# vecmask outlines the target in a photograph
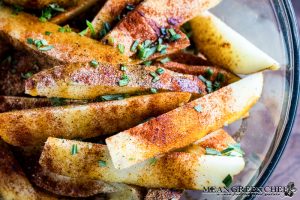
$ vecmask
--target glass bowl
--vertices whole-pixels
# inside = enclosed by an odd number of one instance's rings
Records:
[[[294,121],[297,109],[299,89],[299,51],[298,32],[294,12],[290,1],[274,0],[223,0],[223,2],[211,11],[235,30],[245,37],[280,63],[281,69],[277,71],[270,71],[264,72],[264,85],[263,94],[260,100],[250,112],[249,118],[234,123],[225,128],[234,136],[232,137],[241,142],[242,149],[246,151],[245,158],[246,164],[245,168],[241,174],[235,177],[233,185],[248,186],[255,186],[259,187],[264,185],[275,168],[280,158],[289,138]],[[226,195],[214,194],[197,191],[186,191],[181,199],[252,199],[256,195]]]

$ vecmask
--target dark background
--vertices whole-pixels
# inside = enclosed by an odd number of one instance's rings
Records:
[[[300,200],[300,156],[299,152],[300,148],[300,110],[298,107],[298,112],[293,131],[287,146],[283,155],[271,177],[266,185],[275,186],[286,186],[289,182],[293,181],[298,191],[295,194],[291,199]],[[300,29],[299,25],[300,19],[300,0],[292,0],[297,17],[299,30]],[[273,197],[260,197],[257,199],[276,199]]]

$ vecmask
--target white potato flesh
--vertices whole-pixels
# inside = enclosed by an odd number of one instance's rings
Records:
[[[207,134],[214,131],[243,117],[258,100],[261,95],[263,84],[263,77],[262,73],[257,73],[220,89],[217,91],[193,101],[183,106],[152,119],[142,124],[107,138],[106,142],[115,167],[119,169],[127,168],[131,166],[144,161],[153,157],[161,155],[176,149],[182,148],[191,144],[202,138]],[[195,109],[197,106],[200,110]]]
[[[208,12],[204,12],[191,20],[190,22],[193,32],[193,39],[196,45],[197,49],[207,57],[207,59],[215,65],[223,67],[230,70],[235,73],[240,74],[248,74],[268,69],[276,70],[280,68],[279,63],[272,58],[254,45],[249,41],[218,18],[212,14]]]

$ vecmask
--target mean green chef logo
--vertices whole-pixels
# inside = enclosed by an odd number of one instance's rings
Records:
[[[226,188],[220,187],[205,187],[204,189],[204,193],[213,193],[219,195],[240,196],[250,196],[254,195],[259,196],[272,196],[280,198],[287,197],[293,197],[297,191],[297,189],[294,183],[295,182],[290,182],[285,186],[265,186],[261,187],[249,186],[240,186],[224,187]]]

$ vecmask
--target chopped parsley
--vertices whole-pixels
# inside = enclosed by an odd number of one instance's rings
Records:
[[[90,21],[86,20],[86,24],[88,27],[88,28],[91,32],[92,36],[95,36],[96,33],[95,32],[94,26],[93,25]]]
[[[25,79],[27,79],[33,76],[33,73],[31,72],[27,72],[25,73],[21,73],[21,77]]]
[[[244,153],[241,149],[240,144],[238,143],[234,144],[232,144],[228,145],[228,147],[220,152],[215,149],[210,148],[206,148],[206,154],[209,155],[217,155],[222,156],[220,155],[227,156],[237,156],[242,157]]]
[[[213,75],[213,70],[210,68],[208,68],[205,73],[205,74],[208,79],[212,77],[211,76]]]
[[[63,33],[68,32],[66,33],[72,32],[72,30],[70,26],[68,25],[66,25],[62,27],[59,27],[58,31]]]
[[[99,33],[99,37],[100,39],[104,37],[111,29],[111,27],[109,23],[108,22],[104,22],[102,28]]]
[[[65,99],[61,98],[53,97],[49,99],[53,107],[54,106],[61,106],[66,105]]]
[[[193,108],[198,112],[202,112],[202,106],[200,105],[198,105]]]
[[[158,68],[156,71],[156,73],[159,75],[161,75],[166,71],[162,68]]]
[[[121,65],[121,69],[120,67],[121,71],[126,71],[127,69],[128,68],[124,65]]]
[[[159,63],[160,61],[163,65],[164,64],[171,61],[172,60],[168,57],[166,57],[164,58],[159,60]]]
[[[158,92],[156,88],[152,88],[150,89],[151,93],[156,94]]]
[[[95,68],[97,68],[99,66],[99,62],[96,60],[92,60],[91,62],[90,60],[90,65]]]
[[[114,42],[115,44],[114,39],[114,38],[110,36],[108,39],[108,44],[112,46],[114,46]]]
[[[226,187],[229,187],[231,184],[233,180],[231,175],[229,173],[224,179],[222,182],[223,182]]]
[[[100,160],[99,159],[98,163],[100,167],[106,167],[107,165],[106,161]]]
[[[149,162],[150,165],[152,165],[156,164],[157,160],[156,158],[151,158]]]
[[[152,63],[152,61],[144,61],[142,64],[146,66],[150,66]]]
[[[51,19],[53,16],[54,15],[59,12],[63,12],[65,11],[64,8],[59,7],[59,5],[55,4],[49,4],[49,6],[43,9],[42,12],[41,17],[40,15],[39,19],[41,22],[45,22]]]
[[[121,100],[125,98],[126,97],[122,94],[116,94],[112,95],[107,95],[101,96],[101,100],[106,101],[117,100]]]
[[[36,46],[38,50],[43,51],[48,51],[54,48],[52,45],[48,45],[48,42],[44,39],[36,39],[36,40],[31,38],[27,38],[27,43],[31,45],[35,45]]]
[[[117,46],[120,53],[123,54],[125,51],[125,46],[122,44],[118,44],[118,46]]]
[[[52,32],[48,31],[45,31],[45,35],[49,36],[53,33]]]
[[[125,73],[121,78],[118,83],[120,85],[118,86],[124,87],[122,86],[127,86],[129,82],[129,79],[127,75]]]
[[[139,40],[135,40],[131,47],[130,51],[133,52],[135,52],[137,48],[137,47],[139,44]]]
[[[218,156],[222,155],[221,152],[218,151],[218,150],[211,148],[206,148],[206,155],[218,155]]]
[[[78,149],[77,144],[73,144],[71,150],[71,154],[74,155],[78,153]]]

